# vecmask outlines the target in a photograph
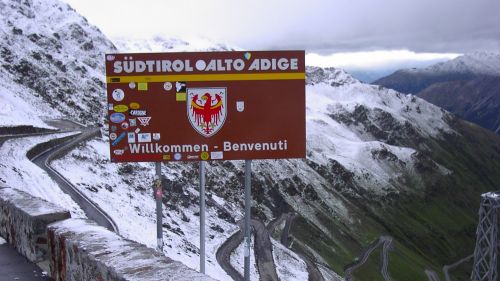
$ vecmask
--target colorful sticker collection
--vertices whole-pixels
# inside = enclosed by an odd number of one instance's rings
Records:
[[[113,90],[111,94],[112,100],[119,104],[109,103],[108,105],[110,126],[110,132],[109,136],[113,155],[122,156],[130,147],[132,151],[135,144],[144,144],[161,141],[161,134],[157,132],[144,132],[150,125],[153,119],[150,115],[147,109],[141,107],[141,103],[131,101],[128,105],[124,102],[126,94],[123,89],[118,88]],[[175,90],[175,98],[177,102],[187,102],[187,93],[186,82],[179,81],[174,83],[166,82],[162,85],[165,91]],[[148,91],[148,83],[140,83],[130,82],[127,86],[131,89],[136,89],[140,91]],[[187,155],[186,160],[209,160],[210,156],[208,152],[203,152],[198,155]],[[206,126],[196,126],[204,129],[196,129],[199,133],[217,131],[213,129],[218,124],[212,124],[207,122]],[[162,156],[162,160],[182,160],[183,157],[181,153],[175,153],[173,155],[167,154]],[[221,118],[219,111],[212,113],[212,115],[217,116],[217,122],[224,121],[225,117]],[[212,159],[222,159],[222,155],[217,155],[213,154]],[[223,93],[219,89],[215,89],[220,92],[214,96],[219,98]],[[193,116],[200,118],[201,113],[193,114]],[[196,112],[194,108],[189,108],[190,104],[188,104],[188,110]],[[219,102],[216,107],[222,107],[222,102]],[[198,106],[200,112],[204,109]],[[224,104],[225,104],[225,92],[224,94]],[[125,143],[129,145],[122,145]],[[214,91],[214,89],[209,90]]]
[[[160,133],[141,131],[147,128],[150,124],[152,117],[148,115],[148,111],[142,108],[138,102],[131,102],[128,104],[116,104],[108,103],[108,110],[112,112],[109,114],[110,127],[110,132],[109,136],[112,147],[116,147],[117,148],[112,150],[114,155],[123,155],[128,148],[127,146],[122,146],[123,141],[129,143],[127,144],[147,143],[160,141],[161,137]],[[122,102],[125,98],[125,90],[118,88],[113,90],[111,94],[112,98],[115,102]],[[131,82],[128,86],[132,89],[137,87],[139,91],[144,91],[148,89],[147,83],[137,83]]]

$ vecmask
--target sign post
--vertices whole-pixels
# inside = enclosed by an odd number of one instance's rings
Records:
[[[200,191],[200,272],[205,274],[205,161],[200,161],[199,172],[199,177],[200,181],[199,185]]]
[[[245,160],[245,182],[244,186],[245,192],[245,203],[244,226],[244,281],[250,281],[250,230],[251,208],[251,160]]]
[[[161,252],[163,251],[163,242],[162,219],[162,194],[163,196],[161,177],[161,162],[157,162],[155,163],[156,173],[156,178],[157,176],[155,187],[156,210],[157,220],[157,250]]]
[[[200,271],[205,272],[205,161],[226,160],[245,160],[245,280],[249,280],[250,250],[250,200],[251,159],[273,159],[306,158],[305,97],[305,51],[234,51],[227,52],[144,53],[120,54],[106,54],[107,101],[111,162],[137,162],[200,161]],[[156,196],[158,229],[158,246],[162,245],[161,222],[161,196]],[[161,170],[158,162],[157,174],[160,179]],[[161,187],[156,190],[161,194]]]

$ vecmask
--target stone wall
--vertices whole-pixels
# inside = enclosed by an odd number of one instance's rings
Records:
[[[4,237],[16,250],[31,261],[36,263],[47,259],[47,225],[53,222],[70,218],[70,212],[56,205],[46,201],[40,198],[34,197],[20,190],[0,186],[0,236]]]
[[[97,226],[93,221],[80,219],[70,219],[54,223],[48,227],[49,249],[51,258],[50,265],[50,272],[55,281],[72,280],[104,281],[133,280],[147,280],[204,281],[215,280],[185,266],[181,263],[164,256],[156,251],[141,244],[125,239],[101,226]]]
[[[159,280],[184,281],[213,281],[213,279],[163,255],[141,244],[125,239],[117,234],[97,225],[92,221],[84,219],[72,219],[69,212],[51,203],[18,190],[0,186],[0,234],[22,254],[34,262],[48,261],[49,275],[56,281],[155,281]]]

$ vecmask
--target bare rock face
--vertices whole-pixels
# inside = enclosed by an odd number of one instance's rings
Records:
[[[453,113],[461,118],[477,124],[500,135],[500,76],[480,76],[470,80],[451,81],[433,84],[419,93],[420,97]]]
[[[38,0],[5,1],[0,4],[0,25],[3,31],[0,46],[0,72],[3,80],[12,81],[25,87],[28,92],[18,93],[28,98],[41,100],[63,114],[84,123],[94,124],[103,122],[105,98],[103,58],[106,52],[112,52],[116,50],[113,44],[95,27],[91,25],[68,5],[56,0],[42,1]]]

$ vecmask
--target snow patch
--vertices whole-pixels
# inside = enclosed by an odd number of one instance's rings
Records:
[[[83,192],[87,196],[113,218],[123,236],[152,248],[156,248],[156,204],[152,190],[155,173],[154,163],[123,163],[117,164],[109,162],[109,144],[101,140],[91,140],[84,146],[71,152],[63,158],[53,162],[52,166]],[[199,221],[198,208],[191,206],[174,211],[163,209],[164,239],[164,252],[168,257],[181,262],[194,269],[199,271]],[[215,255],[218,248],[238,227],[218,218],[216,210],[212,208],[207,208],[206,215],[206,273],[210,276],[219,280],[232,280],[217,263]],[[169,164],[162,167],[162,173],[168,178],[176,178],[175,168]],[[193,196],[198,196],[197,190],[187,185],[183,191]],[[169,187],[165,187],[164,192],[167,199],[170,195]],[[222,198],[215,198],[220,205],[226,204]]]
[[[292,252],[279,243],[273,239],[271,240],[273,247],[273,258],[275,262],[276,268],[277,273],[280,280],[308,280],[308,276],[306,264],[298,255]]]
[[[42,117],[49,116],[55,118],[62,116],[41,101],[37,101],[35,98],[27,96],[25,93],[30,91],[21,86],[7,82],[4,77],[0,77],[0,127],[8,127],[21,126],[25,125],[42,128],[55,129],[42,121]]]
[[[0,158],[4,160],[0,164],[0,182],[13,188],[24,191],[36,197],[39,197],[67,209],[71,212],[72,217],[77,217],[84,218],[85,214],[77,204],[72,200],[70,196],[64,193],[48,174],[37,166],[26,157],[26,153],[37,144],[45,142],[54,139],[72,135],[75,133],[65,133],[63,134],[55,134],[43,136],[12,139],[6,141],[0,148]]]
[[[230,260],[231,265],[244,277],[244,240],[236,249],[231,255]],[[259,276],[255,259],[254,244],[254,235],[252,234],[250,238],[250,281],[260,281]]]

